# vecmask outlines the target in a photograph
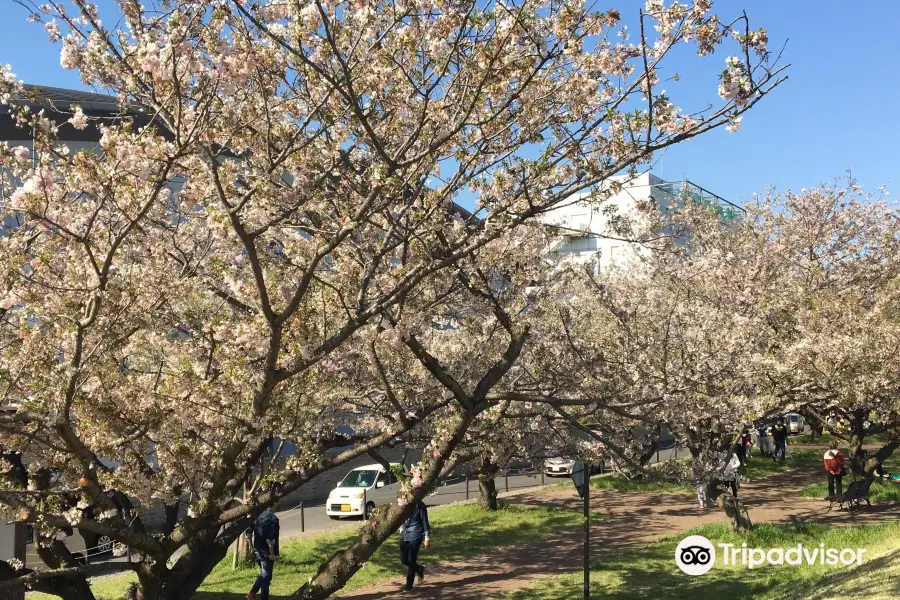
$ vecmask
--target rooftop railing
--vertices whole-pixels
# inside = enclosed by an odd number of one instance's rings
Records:
[[[745,209],[723,198],[688,180],[661,183],[653,186],[670,196],[681,199],[684,203],[691,202],[697,205],[704,205],[712,207],[725,222],[742,218],[747,214]]]

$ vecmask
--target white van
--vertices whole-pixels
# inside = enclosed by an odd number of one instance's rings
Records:
[[[329,495],[326,504],[326,513],[332,519],[349,516],[363,516],[367,519],[371,518],[373,509],[378,506],[389,504],[395,500],[400,486],[396,477],[391,473],[386,472],[383,466],[379,464],[373,464],[356,468],[349,472]],[[402,466],[396,463],[391,463],[391,467]]]
[[[789,413],[786,417],[789,433],[792,435],[800,435],[804,433],[806,425],[804,417],[795,413]]]

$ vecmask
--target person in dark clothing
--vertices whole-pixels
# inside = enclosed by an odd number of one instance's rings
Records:
[[[274,562],[279,553],[279,541],[280,525],[276,513],[279,493],[273,493],[273,499],[267,509],[261,513],[251,526],[246,529],[245,533],[252,546],[254,558],[259,567],[259,574],[251,590],[247,595],[247,600],[257,600],[256,594],[259,593],[259,600],[269,600],[269,590],[273,575]]]
[[[427,549],[430,545],[430,528],[426,504],[419,501],[413,513],[404,523],[401,529],[400,554],[401,563],[407,567],[407,577],[405,587],[405,591],[411,591],[416,576],[420,585],[424,579],[424,567],[416,562],[421,545]]]
[[[777,459],[780,453],[782,461],[784,461],[786,457],[786,445],[788,430],[783,420],[783,419],[776,422],[772,430],[772,434],[775,445],[775,451],[773,455],[773,461]]]

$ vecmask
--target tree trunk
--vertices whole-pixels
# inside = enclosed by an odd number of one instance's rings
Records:
[[[865,453],[863,449],[863,445],[865,437],[865,430],[864,423],[867,412],[861,409],[857,409],[850,419],[850,433],[848,454],[849,464],[852,474],[857,477],[862,477],[865,473]]]
[[[823,425],[818,419],[806,420],[810,427],[812,438],[823,437]]]
[[[189,600],[193,597],[194,593],[213,569],[227,554],[229,548],[235,538],[246,542],[245,536],[242,535],[244,527],[241,522],[230,524],[228,529],[222,532],[211,531],[205,535],[199,535],[189,547],[189,556],[182,556],[171,571],[175,584],[174,588],[175,593],[170,597],[174,600]]]
[[[894,451],[900,446],[900,439],[893,439],[884,445],[877,451],[873,454],[869,455],[863,466],[863,470],[864,476],[868,478],[873,476],[875,469],[893,455]]]
[[[657,455],[657,451],[659,447],[659,441],[657,437],[649,446],[645,447],[645,451],[640,455],[639,461],[641,466],[647,466]]]
[[[717,505],[722,509],[729,521],[729,526],[733,532],[752,531],[753,525],[746,507],[742,501],[728,493],[724,493],[717,499]]]
[[[477,474],[480,494],[480,503],[486,510],[497,510],[498,506],[497,497],[496,476],[500,468],[487,457],[482,457]]]
[[[652,439],[650,444],[644,447],[639,460],[642,467],[648,465],[657,455],[657,451],[659,447],[661,432],[661,425],[658,423],[655,427]]]
[[[480,503],[485,509],[493,511],[498,509],[498,502],[497,497],[498,493],[495,479],[492,475],[482,474],[478,474],[478,481],[479,489],[481,494]]]

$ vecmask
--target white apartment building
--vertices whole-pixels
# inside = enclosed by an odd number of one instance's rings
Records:
[[[542,221],[558,230],[559,238],[550,247],[550,253],[577,263],[594,263],[598,269],[614,266],[622,266],[648,252],[648,248],[634,239],[640,239],[641,233],[646,233],[647,221],[644,210],[651,207],[664,212],[674,209],[688,201],[713,206],[725,222],[743,217],[744,209],[689,181],[666,181],[646,171],[636,176],[625,175],[612,177],[599,192],[607,189],[611,195],[591,198],[591,194],[585,193],[574,196],[543,216]]]

